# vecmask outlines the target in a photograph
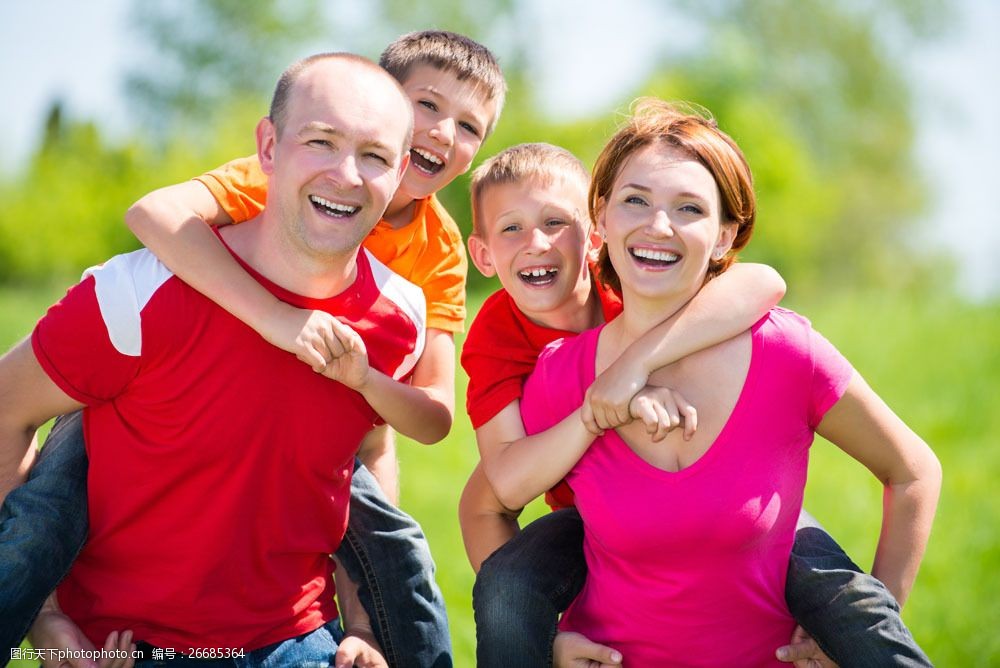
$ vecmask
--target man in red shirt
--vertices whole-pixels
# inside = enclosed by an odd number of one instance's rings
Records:
[[[422,293],[358,247],[383,213],[405,169],[412,125],[411,105],[395,81],[373,62],[347,54],[322,54],[295,63],[281,76],[269,114],[257,127],[258,156],[270,179],[270,199],[257,224],[235,226],[219,232],[228,249],[267,290],[296,306],[327,312],[337,318],[327,366],[319,374],[271,344],[176,277],[145,249],[118,257],[91,271],[39,323],[33,333],[0,360],[0,499],[22,479],[33,455],[30,445],[35,428],[53,416],[82,408],[89,461],[90,538],[58,592],[59,604],[89,639],[99,642],[116,630],[130,629],[137,641],[199,657],[246,656],[241,664],[295,665],[332,660],[340,640],[330,558],[344,534],[354,456],[361,439],[380,418],[391,424],[405,415],[411,388],[403,383],[421,352],[425,319]],[[347,666],[372,648],[350,642],[354,656],[337,658]]]

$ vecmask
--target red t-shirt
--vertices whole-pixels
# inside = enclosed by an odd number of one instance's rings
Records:
[[[185,653],[189,648],[256,648],[313,630],[337,616],[329,555],[337,549],[346,527],[354,454],[377,415],[358,393],[317,374],[292,355],[273,346],[240,321],[172,275],[150,252],[142,250],[117,257],[92,271],[43,317],[32,334],[33,351],[47,374],[68,395],[86,404],[83,421],[89,459],[88,486],[90,529],[88,542],[58,592],[61,605],[91,639],[104,639],[112,630],[132,629],[137,639]],[[423,294],[362,251],[355,283],[330,299],[309,299],[289,292],[249,270],[273,294],[297,307],[327,310],[358,331],[364,339],[372,366],[397,378],[409,372],[422,350],[424,325]]]
[[[505,407],[522,396],[524,382],[534,369],[540,351],[553,340],[575,336],[579,333],[539,326],[526,317],[507,292],[501,289],[487,299],[471,325],[461,353],[461,363],[469,378],[467,393],[467,411],[476,430],[497,415]],[[593,285],[600,299],[605,321],[609,321],[621,313],[622,307],[620,297],[595,279]],[[546,494],[546,502],[554,509],[573,505],[572,491],[562,482]]]

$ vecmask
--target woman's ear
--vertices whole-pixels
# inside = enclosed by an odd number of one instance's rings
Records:
[[[484,240],[480,237],[477,232],[469,236],[468,243],[469,254],[473,263],[480,272],[487,278],[492,277],[496,274],[496,270],[492,260],[492,256],[488,247]]]
[[[727,254],[732,246],[739,228],[738,223],[724,223],[720,225],[719,237],[713,250],[712,259],[719,260]]]

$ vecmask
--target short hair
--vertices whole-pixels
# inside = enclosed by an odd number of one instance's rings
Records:
[[[724,272],[734,261],[737,254],[750,240],[756,216],[756,202],[751,171],[744,155],[734,140],[720,130],[716,122],[706,110],[699,108],[696,114],[694,105],[673,104],[653,98],[641,98],[632,103],[631,113],[625,123],[608,142],[595,163],[588,199],[591,218],[596,221],[601,208],[606,205],[615,181],[627,160],[645,147],[659,143],[678,149],[703,165],[712,175],[719,189],[721,205],[721,223],[737,223],[737,232],[730,250],[720,260],[710,259],[707,279]],[[605,246],[599,254],[598,273],[600,281],[618,291],[622,288]]]
[[[475,83],[488,100],[496,101],[496,110],[486,130],[486,136],[492,133],[496,126],[504,103],[507,85],[500,67],[493,53],[485,46],[463,35],[444,30],[427,30],[403,34],[387,46],[380,56],[379,64],[401,83],[405,83],[414,67],[427,64],[440,70],[453,73],[459,81],[469,80]]]
[[[369,59],[355,54],[344,52],[325,52],[303,58],[291,64],[279,77],[271,102],[269,112],[269,117],[275,128],[277,136],[280,137],[287,119],[288,111],[288,103],[295,83],[303,72],[315,63],[328,60],[338,60],[356,64],[364,69],[377,73],[382,76],[386,74],[385,70]],[[408,98],[399,83],[391,77],[385,76],[386,81],[391,82],[398,90],[407,109],[411,108]],[[412,133],[412,118],[411,116],[405,146],[409,145]]]
[[[473,218],[472,234],[483,235],[482,201],[487,191],[492,187],[507,184],[517,184],[532,180],[547,185],[558,179],[579,185],[581,193],[585,198],[590,178],[588,171],[581,161],[569,151],[561,147],[546,143],[524,143],[510,147],[486,160],[472,174],[470,187]]]

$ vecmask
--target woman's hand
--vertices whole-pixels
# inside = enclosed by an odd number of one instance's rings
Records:
[[[663,387],[646,386],[629,402],[629,413],[631,418],[642,421],[653,442],[662,441],[669,432],[683,424],[684,428],[684,440],[690,440],[697,428],[697,410],[679,392]]]
[[[794,664],[798,668],[837,668],[837,664],[827,657],[812,637],[800,626],[796,626],[789,644],[778,649],[775,656],[781,661]]]

